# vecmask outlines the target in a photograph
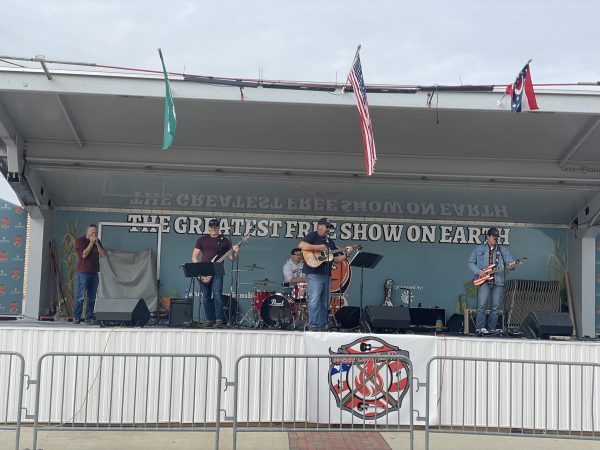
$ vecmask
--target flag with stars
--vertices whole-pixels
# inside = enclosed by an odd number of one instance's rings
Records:
[[[365,86],[359,53],[357,53],[348,78],[355,94],[359,115],[365,157],[366,175],[371,176],[374,171],[375,163],[377,159],[373,131],[369,111]]]
[[[530,72],[529,63],[527,63],[518,75],[514,83],[507,86],[505,94],[511,96],[511,111],[514,112],[530,111],[539,109],[537,103]]]

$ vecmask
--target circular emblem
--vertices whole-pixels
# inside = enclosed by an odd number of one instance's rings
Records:
[[[364,337],[341,347],[335,352],[329,351],[333,355],[339,356],[331,359],[329,380],[330,390],[335,397],[339,407],[362,419],[377,419],[400,409],[402,401],[408,390],[408,375],[404,362],[400,357],[409,359],[409,353],[376,337]],[[366,358],[349,358],[344,355],[364,355]],[[377,357],[384,356],[398,356],[398,359]]]

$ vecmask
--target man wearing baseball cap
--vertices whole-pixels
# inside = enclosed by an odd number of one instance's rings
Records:
[[[497,271],[492,277],[478,288],[477,300],[476,327],[476,333],[480,335],[487,335],[491,332],[501,333],[502,329],[497,329],[498,309],[503,297],[505,277],[504,271]],[[468,266],[474,275],[481,277],[486,276],[487,272],[484,269],[493,264],[497,266],[501,265],[510,270],[514,269],[515,264],[514,260],[507,248],[499,244],[500,231],[497,228],[493,227],[486,232],[486,242],[480,244],[475,247],[468,261]],[[490,312],[486,322],[486,311],[489,303],[491,303]]]
[[[304,271],[307,275],[308,289],[308,322],[309,331],[322,331],[327,328],[330,287],[330,276],[332,263],[325,261],[317,267],[311,267],[305,263],[304,267]],[[335,242],[329,238],[329,230],[333,227],[327,218],[321,218],[317,223],[317,229],[307,234],[299,244],[298,247],[304,251],[323,252],[334,252],[333,262],[340,262],[346,258],[346,255],[336,247]]]
[[[214,262],[227,253],[231,249],[233,250],[229,255],[230,260],[236,259],[239,253],[239,246],[231,246],[231,241],[219,233],[220,229],[220,223],[218,219],[211,219],[208,223],[208,234],[203,235],[197,241],[192,256],[192,262],[199,262],[199,257],[201,253],[201,258],[200,262]],[[223,282],[223,275],[209,277],[201,277],[201,290],[203,298],[206,321],[204,325],[205,328],[222,328],[225,320],[224,309],[224,304],[222,296]]]

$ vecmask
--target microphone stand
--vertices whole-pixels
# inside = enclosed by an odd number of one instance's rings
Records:
[[[331,299],[330,294],[331,296],[330,288],[331,276],[331,272],[333,261],[331,263],[329,262],[326,263],[326,306],[325,304],[326,312],[326,328],[329,323],[329,310]],[[326,245],[326,261],[329,261],[329,257],[331,253],[330,242],[330,228],[327,228],[327,233],[325,237]]]

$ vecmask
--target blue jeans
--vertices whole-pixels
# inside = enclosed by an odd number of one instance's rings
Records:
[[[492,330],[496,329],[498,316],[498,310],[503,296],[504,286],[486,283],[479,287],[477,299],[478,303],[476,317],[476,329],[486,328]],[[487,321],[487,328],[486,326],[486,312],[487,306],[491,299],[490,312]]]
[[[85,320],[90,320],[93,314],[97,290],[99,280],[98,273],[89,273],[77,272],[76,281],[76,300],[75,309],[73,313],[73,320],[80,320],[83,307],[84,298],[87,292],[87,301],[85,315]]]
[[[328,278],[326,275],[316,274],[307,274],[308,292],[308,309],[309,329],[318,329],[322,330],[326,329],[328,320],[329,292],[329,287]]]
[[[211,282],[208,284],[201,284],[201,289],[204,305],[205,317],[207,321],[214,322],[216,320],[224,321],[224,303],[222,298],[223,276],[213,276]]]

